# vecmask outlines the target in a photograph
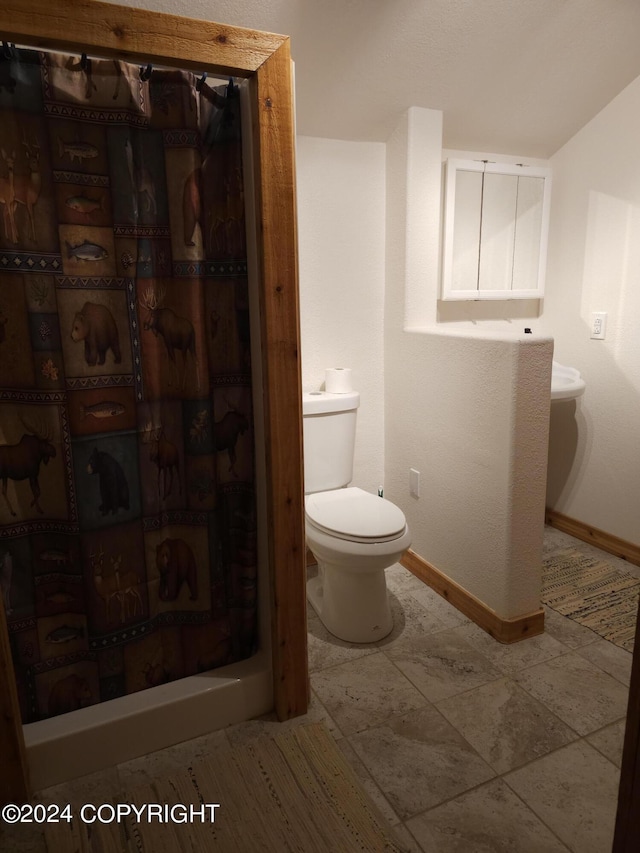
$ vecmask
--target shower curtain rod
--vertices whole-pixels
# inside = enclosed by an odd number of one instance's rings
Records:
[[[21,62],[16,51],[20,49],[31,49],[24,46],[16,47],[15,43],[11,43],[3,40],[0,55],[0,62],[9,61]],[[140,66],[140,78],[144,83],[150,79],[154,70],[172,71],[175,67],[150,63]],[[214,104],[217,98],[217,94],[211,91],[210,87],[205,84],[208,76],[208,71],[203,71],[199,77],[196,87],[197,91],[201,93]],[[92,59],[84,51],[76,69],[85,73],[91,73],[91,65]],[[233,77],[229,76],[227,84],[227,98],[235,95],[237,87]],[[92,57],[94,58],[108,60],[104,57]],[[74,56],[71,52],[68,56]]]

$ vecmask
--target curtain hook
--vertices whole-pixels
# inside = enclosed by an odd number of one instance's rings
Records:
[[[80,62],[80,66],[81,70],[86,71],[88,67],[88,61],[87,54],[82,52]]]
[[[205,71],[200,79],[196,84],[196,89],[199,93],[200,92],[205,83],[207,76],[207,72]]]
[[[7,41],[2,41],[2,54],[5,59],[13,59],[13,52],[12,47]],[[15,44],[13,46],[15,49]]]
[[[151,76],[153,68],[152,64],[148,63],[146,68],[140,68],[140,77],[142,81],[147,81]]]

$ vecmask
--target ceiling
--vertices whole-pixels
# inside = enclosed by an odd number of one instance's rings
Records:
[[[443,110],[445,148],[548,158],[640,74],[640,0],[215,0],[138,0],[137,5],[291,36],[291,50],[296,66],[296,109],[298,134],[352,140],[386,141],[406,108],[416,106]]]

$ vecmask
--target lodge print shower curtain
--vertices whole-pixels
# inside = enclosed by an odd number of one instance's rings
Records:
[[[215,88],[186,72],[143,69],[126,63],[14,49],[0,73],[0,576],[24,723],[53,716],[245,658],[256,650],[256,529],[248,308],[238,89],[231,83]]]

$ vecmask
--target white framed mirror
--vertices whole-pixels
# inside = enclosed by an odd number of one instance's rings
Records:
[[[442,288],[442,300],[497,300],[542,298],[544,291],[551,180],[550,170],[544,167],[489,162],[482,160],[449,159],[446,164]]]

